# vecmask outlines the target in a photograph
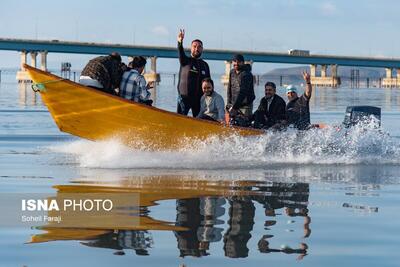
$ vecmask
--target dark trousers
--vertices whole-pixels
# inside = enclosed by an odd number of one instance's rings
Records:
[[[199,114],[200,110],[200,99],[191,98],[187,97],[180,97],[178,100],[177,108],[177,112],[178,114],[187,115],[190,109],[192,110],[192,114],[194,118],[195,117]]]

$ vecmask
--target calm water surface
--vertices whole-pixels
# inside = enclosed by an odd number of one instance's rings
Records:
[[[217,143],[196,144],[192,149],[176,152],[145,152],[129,150],[114,141],[94,143],[70,136],[59,131],[41,101],[31,90],[3,77],[0,89],[0,194],[17,193],[44,193],[58,197],[67,192],[133,193],[139,196],[139,207],[124,219],[137,221],[136,226],[126,230],[113,227],[101,229],[60,226],[44,223],[38,228],[15,226],[1,226],[0,231],[0,266],[178,266],[182,264],[189,266],[294,266],[399,266],[400,179],[400,127],[397,122],[400,118],[400,89],[317,89],[311,103],[312,122],[339,123],[343,120],[345,106],[360,104],[380,106],[383,112],[383,133],[366,125],[343,134],[334,131],[312,132],[300,137],[294,133],[272,134],[252,140],[240,139]],[[175,88],[167,76],[154,94],[156,106],[169,110],[175,110]],[[259,100],[263,91],[260,86],[256,92]],[[83,215],[79,220],[91,220]]]

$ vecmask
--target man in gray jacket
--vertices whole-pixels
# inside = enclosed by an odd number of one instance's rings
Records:
[[[214,84],[212,78],[206,78],[202,80],[202,85],[203,95],[200,101],[200,111],[197,117],[203,119],[221,122],[222,124],[224,121],[225,112],[224,109],[225,105],[222,96],[214,91]]]

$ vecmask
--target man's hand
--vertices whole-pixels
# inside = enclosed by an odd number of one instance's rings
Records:
[[[180,31],[178,35],[177,40],[179,43],[182,43],[184,38],[185,32],[185,30],[184,29],[180,29]]]
[[[311,79],[310,74],[305,71],[304,70],[302,74],[303,76],[304,81],[305,79],[306,84],[306,88],[304,93],[307,98],[310,99],[312,94],[312,90]]]
[[[151,89],[154,88],[154,83],[155,85],[154,81],[150,81],[152,82],[148,82],[147,85],[147,89]]]
[[[231,107],[228,112],[229,112],[230,116],[235,117],[239,113],[237,109],[235,109],[232,107]]]
[[[310,74],[305,71],[302,72],[302,73],[304,81],[307,83],[310,83],[311,81],[311,79]]]

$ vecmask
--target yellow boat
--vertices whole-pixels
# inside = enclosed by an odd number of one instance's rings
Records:
[[[212,136],[226,138],[232,135],[253,136],[263,134],[260,130],[237,127],[229,127],[218,123],[192,118],[134,102],[93,89],[26,65],[24,65],[32,80],[40,92],[43,101],[48,108],[54,120],[61,131],[83,138],[95,141],[117,138],[123,143],[131,147],[149,150],[176,150],[196,140],[204,140]]]

